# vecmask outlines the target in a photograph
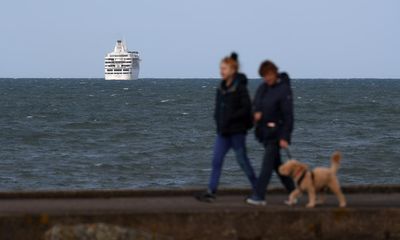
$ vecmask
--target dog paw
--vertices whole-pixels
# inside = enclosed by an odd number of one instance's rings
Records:
[[[314,208],[315,206],[315,204],[312,204],[310,203],[306,205],[306,208]]]

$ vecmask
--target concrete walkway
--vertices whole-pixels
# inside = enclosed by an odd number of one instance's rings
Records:
[[[305,209],[307,196],[303,196],[297,207],[288,207],[282,203],[288,196],[280,189],[270,190],[268,197],[268,205],[264,207],[255,207],[243,203],[248,190],[234,189],[222,190],[215,203],[203,203],[193,199],[193,194],[200,190],[120,191],[84,191],[0,193],[0,239],[44,239],[45,231],[54,233],[54,226],[69,234],[46,239],[81,239],[77,236],[70,238],[64,237],[70,236],[78,224],[80,230],[89,225],[92,233],[95,225],[100,224],[102,231],[112,231],[107,229],[127,229],[128,232],[143,233],[140,238],[128,238],[132,239],[277,239],[292,239],[295,234],[297,239],[400,239],[400,193],[398,186],[378,186],[374,187],[344,187],[348,202],[348,208],[338,208],[335,196],[328,194],[326,204],[312,209]]]
[[[88,198],[57,198],[53,199],[49,198],[29,199],[6,199],[0,200],[0,215],[25,214],[38,214],[45,213],[49,215],[55,215],[93,213],[97,214],[106,213],[155,213],[182,212],[186,213],[212,211],[210,212],[227,211],[258,211],[279,210],[290,211],[305,210],[304,206],[307,200],[307,196],[303,196],[296,207],[288,207],[282,203],[288,197],[283,194],[271,194],[268,198],[268,205],[265,207],[255,207],[244,203],[245,195],[226,195],[218,197],[217,201],[213,203],[205,203],[199,202],[191,196],[175,196],[164,197],[156,196],[150,197],[146,196],[142,197]],[[360,193],[356,194],[347,194],[348,206],[349,209],[400,208],[400,193],[386,194],[377,194],[369,193],[365,194]],[[316,207],[314,211],[325,209],[333,209],[337,208],[337,202],[335,196],[328,194],[326,204]]]

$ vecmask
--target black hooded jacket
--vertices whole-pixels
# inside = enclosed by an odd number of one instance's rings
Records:
[[[285,72],[279,75],[278,82],[272,86],[268,86],[267,84],[263,83],[258,87],[255,98],[253,103],[255,112],[262,112],[262,119],[257,123],[256,130],[256,136],[259,141],[263,142],[271,140],[275,141],[276,140],[283,139],[290,142],[291,138],[291,134],[293,130],[294,120],[293,106],[292,91],[290,85],[290,78]]]
[[[217,89],[215,106],[214,117],[217,128],[217,133],[226,136],[234,134],[246,134],[248,129],[252,128],[252,110],[251,101],[247,87],[247,77],[241,73],[237,73],[230,87],[226,87],[225,81],[221,81],[219,88]]]

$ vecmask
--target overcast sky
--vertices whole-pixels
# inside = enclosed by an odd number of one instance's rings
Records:
[[[242,70],[251,77],[256,77],[258,65],[263,59],[271,59],[295,78],[360,78],[365,77],[400,78],[400,0],[281,0],[277,1],[257,0],[197,0],[127,0],[123,1],[97,0],[5,0],[0,3],[0,77],[103,77],[104,65],[104,55],[112,50],[117,39],[123,38],[127,41],[129,50],[139,50],[142,57],[140,77],[172,78],[195,77],[218,77],[218,65],[221,58],[233,50],[238,52],[242,63]]]

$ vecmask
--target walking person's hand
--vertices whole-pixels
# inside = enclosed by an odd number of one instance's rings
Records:
[[[256,122],[260,121],[262,117],[262,113],[260,112],[255,112],[254,115],[254,121]]]
[[[287,141],[283,139],[281,139],[279,143],[280,147],[285,149],[288,148],[289,145]]]

